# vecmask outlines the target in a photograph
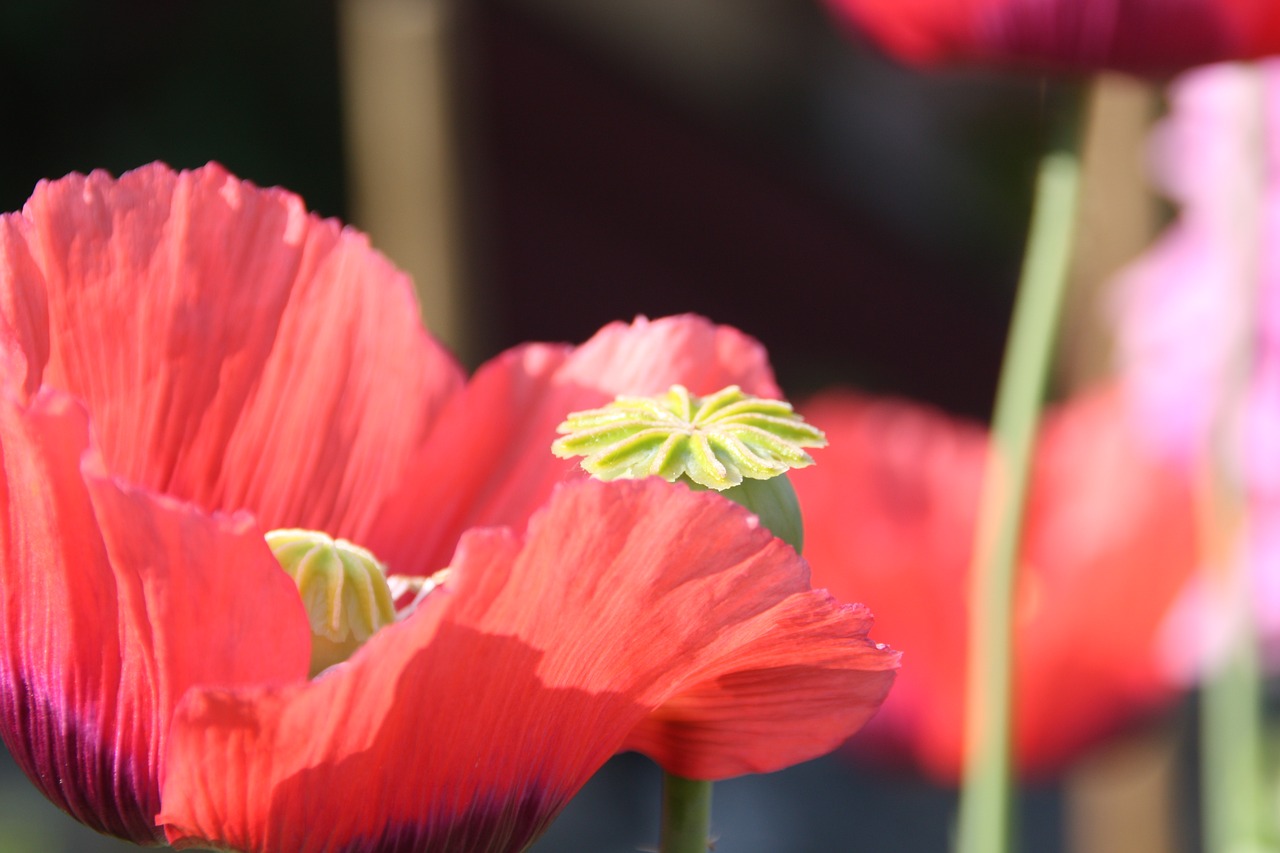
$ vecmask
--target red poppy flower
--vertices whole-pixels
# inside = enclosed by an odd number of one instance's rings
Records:
[[[1179,689],[1171,673],[1165,617],[1195,570],[1193,514],[1189,489],[1175,473],[1151,460],[1125,422],[1121,395],[1108,391],[1082,397],[1048,416],[1038,445],[1024,537],[1015,618],[1015,749],[1019,768],[1030,775],[1050,771],[1119,726],[1168,702]],[[878,627],[907,649],[902,674],[884,708],[853,747],[910,756],[937,780],[954,782],[961,766],[967,635],[967,576],[988,439],[983,429],[917,406],[832,392],[802,408],[807,418],[823,427],[831,444],[815,455],[818,465],[792,474],[807,522],[806,555],[812,563],[815,583],[867,603],[876,613]]]
[[[827,0],[839,16],[871,36],[897,59],[919,65],[970,63],[1085,71],[1112,69],[1147,74],[1163,74],[1219,60],[1256,58],[1280,51],[1280,6],[1271,0]]]
[[[521,849],[613,751],[638,747],[674,772],[702,779],[775,768],[827,751],[874,712],[892,680],[897,655],[867,641],[868,614],[808,588],[806,564],[729,501],[662,482],[590,483],[548,449],[565,414],[628,393],[654,393],[677,381],[707,392],[731,383],[776,394],[763,349],[742,334],[691,316],[607,327],[583,347],[532,345],[514,349],[483,368],[470,383],[420,327],[408,282],[354,232],[308,214],[295,195],[246,185],[216,166],[178,174],[156,164],[114,179],[100,172],[41,184],[23,211],[0,219],[0,733],[18,762],[50,799],[93,828],[134,840],[267,851],[434,849]],[[453,567],[446,583],[342,663],[307,681],[312,630],[296,589],[263,540],[267,529],[309,527],[367,545],[401,575]]]

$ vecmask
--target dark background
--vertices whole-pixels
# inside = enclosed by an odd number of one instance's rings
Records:
[[[528,339],[581,340],[609,320],[693,310],[741,327],[766,342],[792,395],[838,379],[909,394],[984,418],[989,408],[1028,204],[1039,104],[1038,81],[967,74],[924,76],[898,68],[845,38],[816,5],[778,0],[653,0],[651,15],[674,18],[660,35],[640,39],[629,21],[611,21],[574,0],[490,0],[465,5],[465,78],[457,84],[466,115],[464,194],[473,216],[467,231],[485,355]],[[177,4],[164,0],[17,0],[0,7],[0,209],[17,210],[38,180],[101,167],[116,173],[156,159],[184,168],[217,159],[242,178],[292,189],[323,215],[347,216],[335,9],[321,0],[274,0]],[[708,8],[695,27],[673,10]]]

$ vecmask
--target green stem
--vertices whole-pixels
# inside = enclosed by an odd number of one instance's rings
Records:
[[[1237,418],[1247,402],[1257,358],[1255,338],[1243,333],[1236,341],[1221,392],[1223,403],[1212,428],[1205,477],[1206,586],[1229,620],[1232,637],[1225,659],[1204,683],[1201,693],[1201,758],[1204,846],[1206,853],[1242,853],[1275,848],[1274,827],[1267,824],[1264,760],[1265,741],[1261,674],[1251,590],[1249,499],[1243,477]],[[1267,93],[1259,70],[1252,73],[1252,96],[1256,104],[1256,120],[1246,137],[1242,155],[1252,174],[1236,188],[1233,205],[1237,218],[1235,238],[1242,287],[1238,298],[1258,314],[1263,271],[1261,258],[1267,175],[1268,128],[1265,121]]]
[[[1203,688],[1201,698],[1202,779],[1204,803],[1204,840],[1206,853],[1242,853],[1267,849],[1264,829],[1262,756],[1264,749],[1261,688],[1257,653],[1249,607],[1236,608],[1234,629],[1239,632],[1226,660]]]
[[[1061,91],[1062,98],[1048,100],[1046,112],[1055,129],[1040,162],[1027,245],[998,387],[992,427],[992,444],[985,477],[971,574],[969,655],[966,703],[966,762],[962,783],[956,843],[957,853],[1003,853],[1011,849],[1012,628],[1016,565],[1032,453],[1062,299],[1066,285],[1079,184],[1080,93]]]
[[[668,773],[664,773],[661,853],[705,853],[709,848],[710,815],[712,782],[688,779]]]

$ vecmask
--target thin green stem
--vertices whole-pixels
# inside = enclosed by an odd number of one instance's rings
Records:
[[[1226,660],[1204,686],[1201,695],[1201,725],[1204,838],[1206,853],[1246,853],[1268,849],[1264,820],[1263,754],[1265,749],[1258,655],[1249,607],[1236,608],[1235,615],[1240,621],[1232,626],[1238,633]]]
[[[1221,394],[1224,402],[1212,429],[1205,475],[1204,527],[1206,586],[1227,615],[1233,636],[1225,658],[1205,682],[1201,694],[1201,762],[1205,853],[1247,853],[1275,848],[1275,826],[1267,824],[1264,759],[1266,743],[1258,642],[1253,611],[1249,551],[1249,503],[1243,476],[1243,457],[1239,442],[1238,418],[1247,401],[1256,366],[1256,343],[1251,335],[1241,334],[1235,340]],[[1267,165],[1266,89],[1259,70],[1251,75],[1251,92],[1257,108],[1255,123],[1242,136],[1242,181],[1226,187],[1238,217],[1235,232],[1240,289],[1237,298],[1252,308],[1254,318],[1259,310]]]
[[[661,849],[662,853],[706,853],[709,847],[710,814],[712,787],[712,782],[688,779],[668,773],[664,773]]]
[[[992,427],[992,443],[984,483],[971,575],[968,677],[966,700],[966,763],[963,776],[956,843],[957,853],[1003,853],[1011,849],[1012,628],[1016,565],[1032,453],[1068,271],[1079,184],[1080,93],[1063,90],[1045,106],[1053,131],[1040,162],[1027,245],[998,387]]]

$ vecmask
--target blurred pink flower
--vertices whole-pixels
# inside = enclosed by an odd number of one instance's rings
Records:
[[[1194,70],[1177,79],[1170,88],[1170,115],[1154,132],[1150,153],[1155,182],[1180,209],[1177,218],[1155,245],[1117,278],[1115,299],[1119,358],[1139,421],[1156,448],[1191,470],[1210,464],[1223,466],[1230,481],[1244,490],[1250,503],[1250,537],[1241,554],[1255,569],[1251,579],[1265,633],[1280,632],[1280,573],[1261,570],[1280,559],[1280,315],[1280,60],[1251,65],[1225,64]]]

